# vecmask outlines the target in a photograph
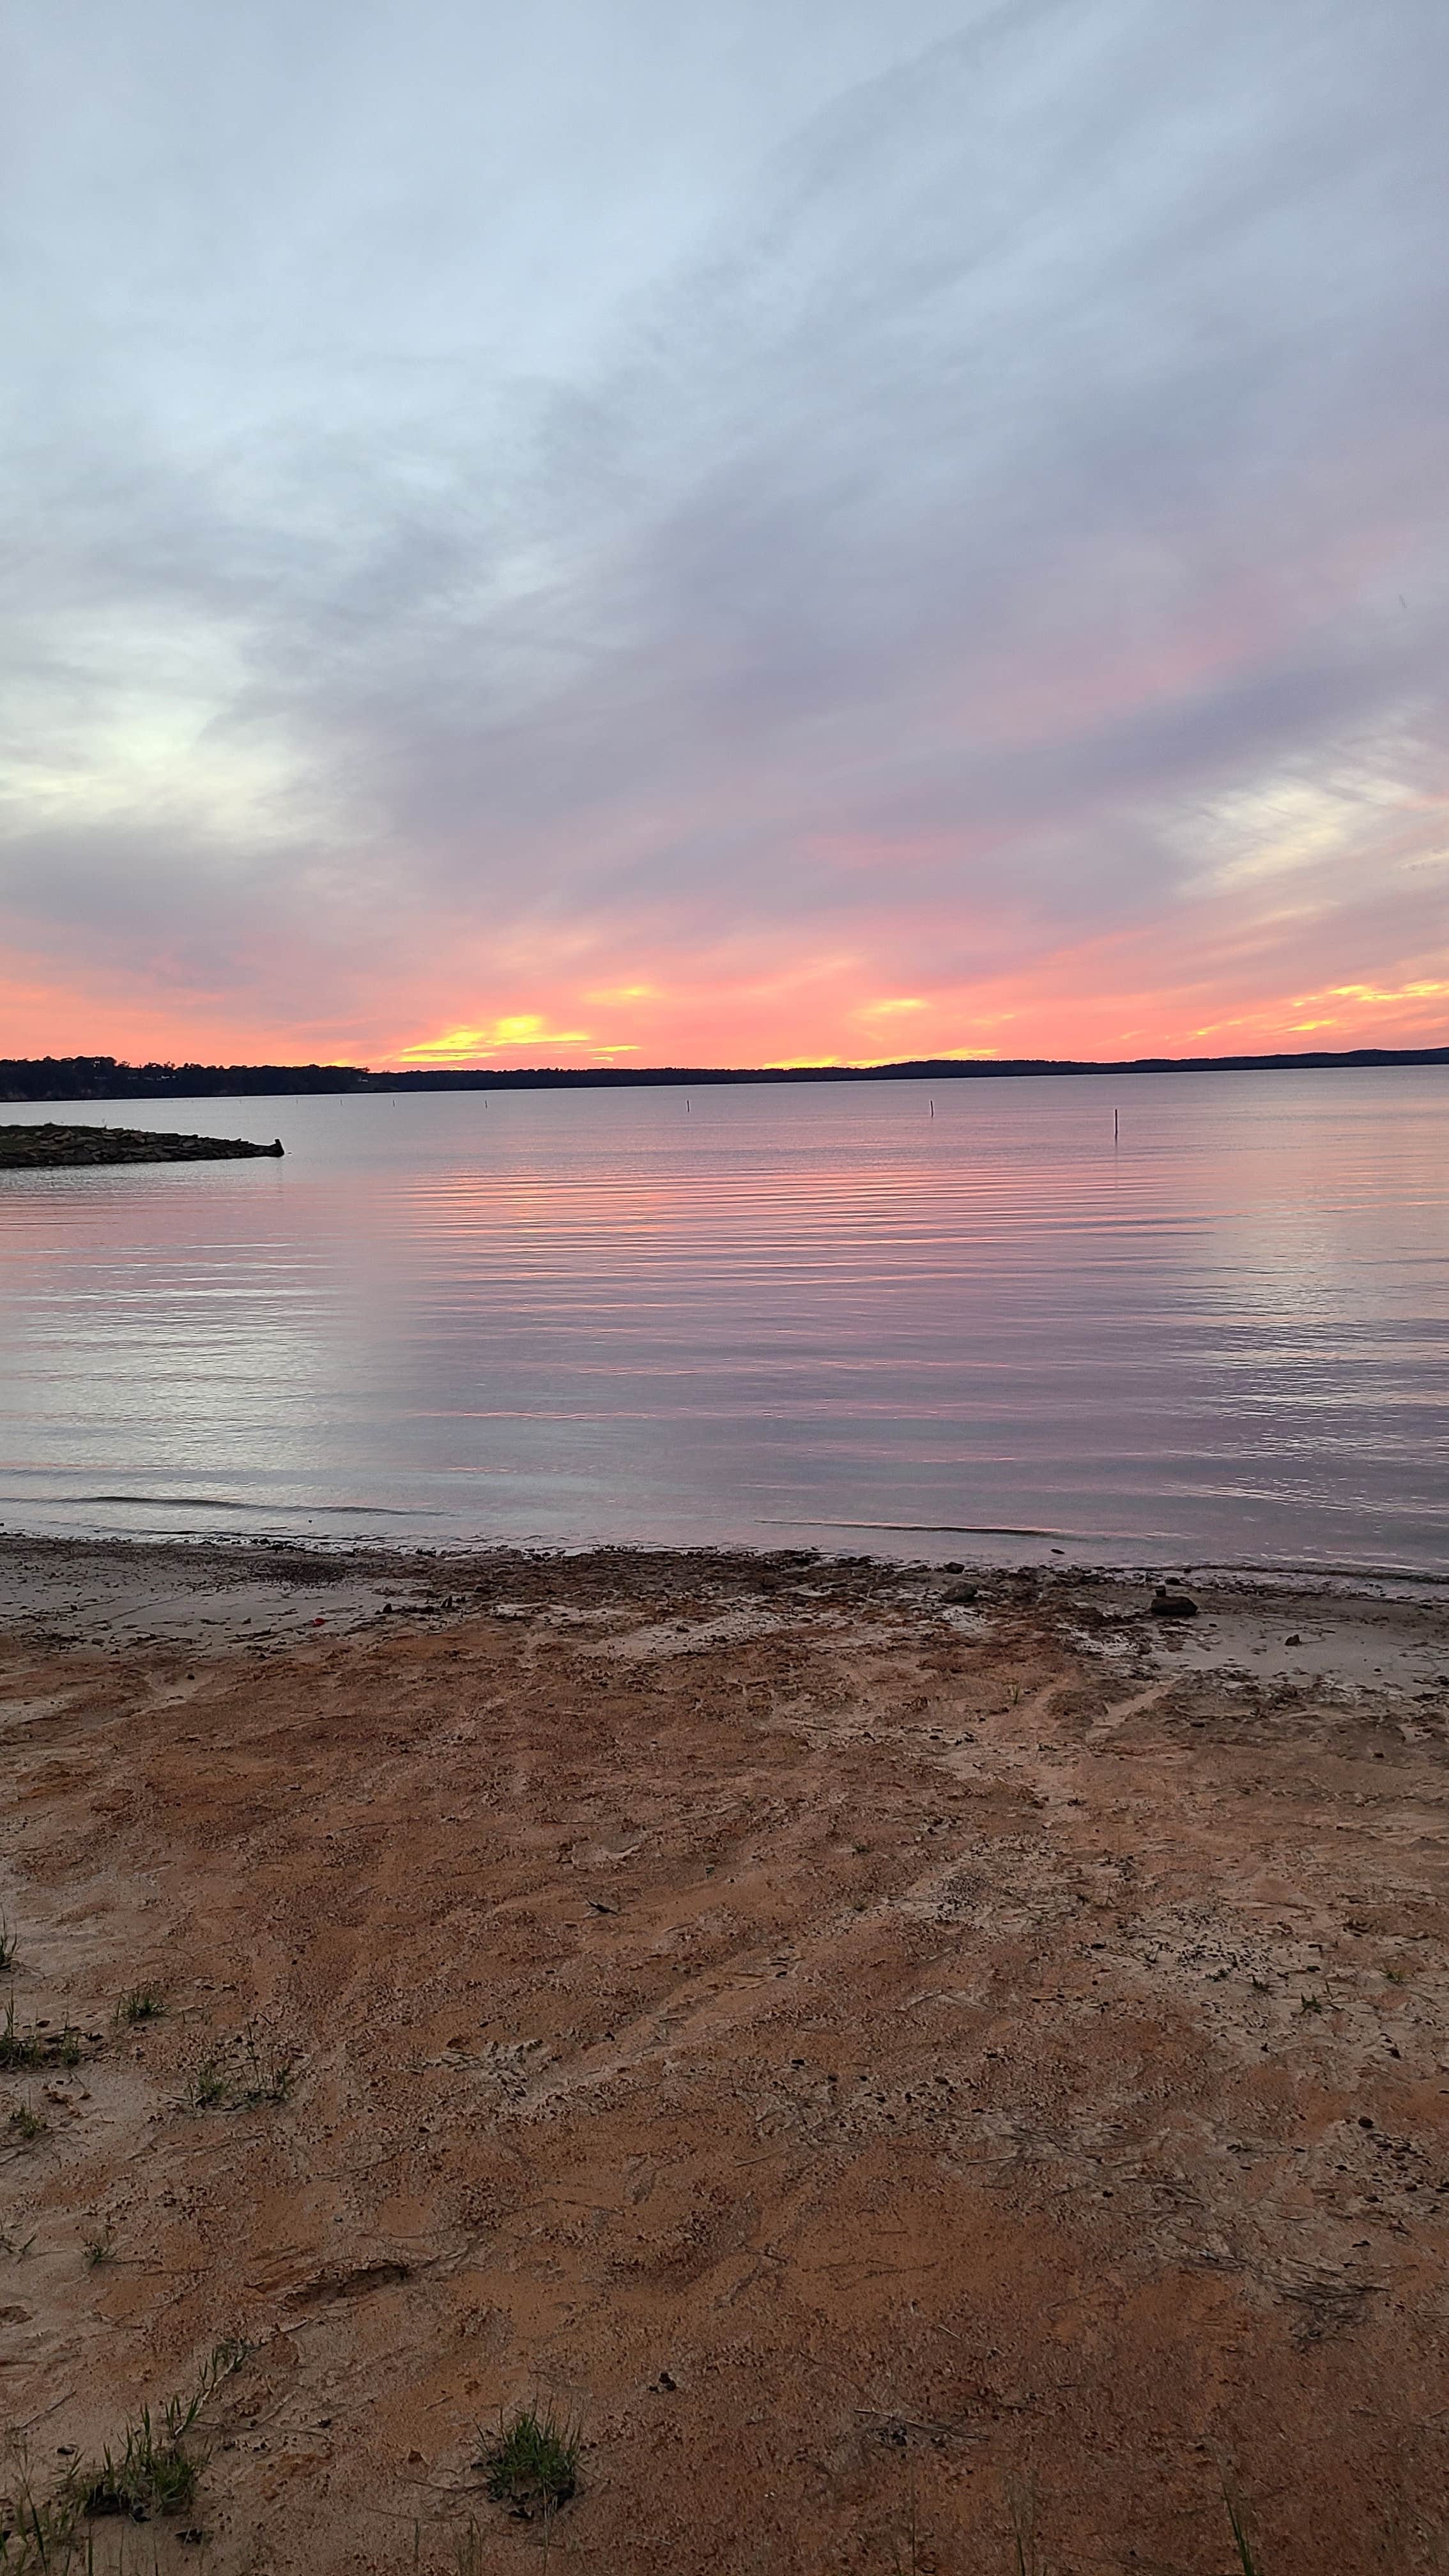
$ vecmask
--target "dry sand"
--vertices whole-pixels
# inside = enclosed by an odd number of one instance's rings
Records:
[[[251,2348],[204,2410],[209,2457],[189,2522],[95,2526],[97,2567],[291,2571],[584,2569],[703,2576],[902,2570],[967,2575],[1023,2565],[1217,2576],[1234,2564],[1221,2478],[1241,2494],[1264,2576],[1444,2569],[1449,2065],[1442,1840],[1449,1597],[1400,1587],[1194,1585],[1204,1615],[1179,1626],[1148,1619],[1146,1582],[988,1573],[964,1605],[938,1570],[698,1554],[319,1559],[291,1549],[86,1547],[0,1544],[0,1840],[19,2026],[81,2035],[40,2070],[0,2072],[0,2420],[22,2438],[39,2492],[200,2371],[221,2337]],[[545,2532],[487,2500],[477,2430],[538,2395],[581,2426],[580,2492]],[[117,1999],[144,1984],[165,1994],[159,2020],[119,2025]],[[289,2060],[285,2099],[247,2102]],[[223,2100],[188,2108],[210,2064]]]

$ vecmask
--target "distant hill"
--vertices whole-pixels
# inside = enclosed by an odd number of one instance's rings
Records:
[[[1204,1057],[1152,1057],[1105,1061],[1061,1059],[918,1059],[878,1065],[777,1068],[666,1067],[432,1068],[393,1072],[346,1065],[217,1065],[154,1063],[133,1065],[106,1055],[0,1060],[0,1101],[229,1097],[414,1091],[583,1089],[932,1079],[938,1081],[1216,1071],[1282,1071],[1449,1065],[1449,1045],[1431,1048],[1285,1052]]]

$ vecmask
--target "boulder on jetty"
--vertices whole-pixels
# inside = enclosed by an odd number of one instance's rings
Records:
[[[87,1125],[48,1123],[0,1126],[0,1169],[44,1169],[85,1166],[282,1156],[284,1149],[279,1139],[268,1146],[241,1140]]]
[[[1149,1605],[1149,1614],[1155,1617],[1176,1620],[1195,1618],[1198,1614],[1198,1605],[1193,1599],[1175,1587],[1158,1586]]]

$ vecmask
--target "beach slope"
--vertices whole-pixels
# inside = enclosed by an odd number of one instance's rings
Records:
[[[790,1556],[322,1557],[291,1549],[95,1549],[0,1544],[0,1828],[15,2007],[0,2085],[0,2419],[22,2435],[9,2482],[49,2496],[173,2392],[198,2392],[195,2495],[147,2528],[144,2565],[339,2575],[516,2568],[545,2534],[491,2497],[478,2461],[513,2408],[549,2405],[578,2428],[577,2492],[546,2536],[560,2560],[606,2571],[994,2571],[1018,2564],[1222,2576],[1234,2553],[1222,2486],[1235,2494],[1263,2576],[1430,2569],[1445,2550],[1443,2376],[1449,2169],[1443,1837],[1449,1626],[1432,1594],[1198,1583],[1196,1619],[1152,1617],[1149,1585],[1077,1574],[972,1577]],[[99,2521],[95,2565],[115,2565],[127,2526]]]

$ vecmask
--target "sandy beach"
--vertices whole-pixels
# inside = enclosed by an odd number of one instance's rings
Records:
[[[203,2473],[185,2517],[89,2525],[98,2569],[501,2571],[540,2563],[685,2576],[1130,2570],[1221,2576],[1235,2563],[1226,2484],[1264,2576],[1405,2575],[1447,2563],[1445,2338],[1449,2168],[1443,1813],[1449,1594],[1431,1585],[1190,1577],[1195,1619],[1151,1616],[1152,1582],[1080,1571],[960,1573],[786,1554],[320,1555],[290,1547],[0,1543],[0,1895],[14,1947],[9,2062],[0,2068],[0,2489],[45,2499],[170,2395],[206,2390],[191,2439]],[[477,2460],[508,2410],[533,2401],[578,2427],[578,2494],[543,2528],[491,2500]]]

